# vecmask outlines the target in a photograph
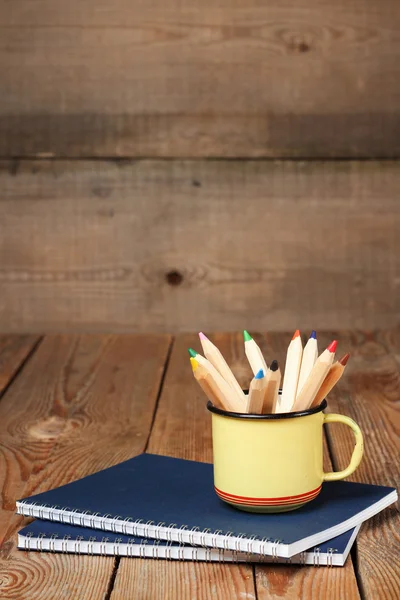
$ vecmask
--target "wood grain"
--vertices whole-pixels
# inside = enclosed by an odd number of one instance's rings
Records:
[[[39,336],[27,335],[0,335],[0,396],[15,376],[25,361],[33,351],[40,340]]]
[[[397,487],[400,479],[400,472],[398,459],[400,447],[399,441],[400,425],[399,402],[400,369],[396,357],[399,348],[400,328],[390,332],[374,334],[368,332],[357,334],[344,333],[339,337],[352,355],[346,372],[340,383],[329,396],[329,410],[351,416],[360,425],[365,437],[365,452],[363,460],[357,471],[351,476],[351,480]],[[365,524],[357,540],[357,565],[363,598],[370,600],[378,598],[394,600],[400,597],[400,578],[398,568],[400,560],[400,520],[398,502],[379,514]],[[343,469],[348,463],[354,442],[346,427],[329,425],[330,444],[334,452],[336,469]]]
[[[399,2],[384,0],[378,6],[366,0],[338,1],[333,4],[325,0],[290,0],[261,3],[257,0],[177,1],[119,0],[111,5],[106,0],[66,3],[41,0],[31,4],[17,0],[2,14],[0,37],[0,156],[102,157],[106,156],[223,157],[397,157],[400,151],[399,87],[400,75]]]
[[[399,318],[397,297],[400,280],[400,162],[146,161],[46,161],[0,162],[0,244],[1,264],[0,327],[4,332],[81,331],[137,331],[238,330],[294,330],[300,325],[305,328],[363,327],[368,328],[390,326]]]
[[[109,336],[47,336],[34,355],[0,402],[0,433],[2,442],[0,459],[1,503],[0,517],[1,553],[0,597],[30,600],[67,596],[84,600],[103,599],[114,567],[114,558],[84,556],[67,558],[63,555],[39,555],[17,551],[15,535],[23,519],[14,514],[16,499],[58,486],[131,457],[145,449],[152,421],[153,413],[170,341],[168,336]]]
[[[215,563],[211,565],[202,563],[160,561],[149,559],[134,561],[122,558],[116,577],[114,589],[110,600],[121,600],[130,597],[140,600],[184,600],[191,598],[208,600],[212,597],[221,600],[228,598],[239,598],[256,599],[251,565],[241,566]],[[187,358],[187,348],[196,343],[193,335],[178,336],[174,345],[157,412],[148,447],[148,451],[152,453],[208,462],[212,461],[211,429],[209,415],[205,407],[206,401],[200,388],[193,378]]]

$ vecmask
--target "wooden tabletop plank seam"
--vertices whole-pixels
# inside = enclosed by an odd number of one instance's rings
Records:
[[[174,345],[175,338],[176,337],[172,336],[170,342],[167,352],[164,364],[162,373],[160,379],[159,387],[155,403],[155,405],[148,435],[144,448],[143,452],[146,452],[148,447],[155,421],[159,404],[163,389],[171,357]]]
[[[149,442],[155,421],[160,399],[164,384],[174,344],[174,337],[171,337],[160,379],[159,387],[155,403],[152,420],[151,422],[149,431],[143,452],[146,452]],[[110,600],[112,595],[117,575],[121,560],[121,557],[115,557],[114,564],[107,590],[104,597],[104,600]]]
[[[25,336],[1,336],[0,339],[0,400],[4,396],[30,360],[38,348],[43,338],[44,337],[35,335],[29,336],[25,343]],[[9,357],[8,354],[10,350],[7,346],[7,341],[10,337],[14,337],[21,342],[21,347],[17,347],[16,352],[13,348]],[[7,356],[3,358],[4,349]]]

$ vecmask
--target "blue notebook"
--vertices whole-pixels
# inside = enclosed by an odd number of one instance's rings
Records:
[[[353,529],[329,541],[289,558],[284,558],[219,549],[194,546],[161,540],[134,538],[115,533],[99,534],[99,530],[46,521],[37,520],[18,532],[18,546],[19,550],[61,552],[79,554],[104,555],[179,560],[233,562],[245,562],[268,563],[273,562],[297,564],[305,564],[317,566],[343,566],[357,535],[360,525]]]
[[[398,499],[394,488],[340,481],[324,483],[320,494],[315,500],[294,511],[280,514],[251,514],[240,511],[221,501],[213,490],[213,465],[149,454],[143,454],[134,458],[74,482],[17,502],[17,512],[24,515],[123,534],[253,553],[290,557],[339,535],[355,527]]]

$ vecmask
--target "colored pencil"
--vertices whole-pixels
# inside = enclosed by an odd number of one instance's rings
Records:
[[[254,375],[256,375],[261,369],[265,374],[268,368],[260,348],[259,347],[249,333],[245,329],[243,335],[244,335],[245,351],[246,356],[249,362]]]
[[[260,414],[262,413],[264,397],[265,393],[265,385],[266,379],[264,373],[261,368],[259,371],[251,381],[249,390],[247,406],[246,412],[253,414]]]
[[[331,367],[316,396],[311,405],[311,407],[319,406],[319,405],[332,389],[343,375],[346,365],[350,356],[351,355],[347,353],[339,360],[334,363]]]
[[[206,370],[196,359],[191,357],[190,359],[194,376],[197,381],[203,390],[207,397],[212,403],[216,407],[224,410],[228,410],[224,403],[224,400],[216,386],[215,382],[210,374]]]
[[[241,401],[245,402],[245,396],[239,384],[219,349],[200,331],[199,336],[203,351],[205,356],[221,375],[229,384],[237,394]]]
[[[265,391],[262,410],[262,414],[273,414],[276,410],[278,400],[280,381],[281,383],[281,374],[277,360],[273,360],[266,374],[265,379]]]
[[[335,339],[318,358],[310,374],[305,383],[301,392],[297,397],[292,410],[295,411],[307,410],[312,404],[332,365],[337,344]]]
[[[317,341],[316,332],[313,330],[307,343],[304,348],[302,357],[301,366],[297,390],[297,396],[300,393],[318,357],[318,346]]]
[[[276,412],[290,412],[295,402],[302,357],[303,349],[299,330],[296,330],[288,347],[285,368],[283,384],[282,394],[278,402]]]
[[[214,395],[218,397],[225,410],[235,412],[243,412],[244,405],[239,399],[230,386],[224,379],[210,362],[198,353],[193,358],[193,351],[191,348],[189,351],[192,369],[194,365],[193,360],[198,364],[197,370],[193,370],[195,377],[200,383],[199,378],[203,379],[207,378],[207,384],[213,389]]]

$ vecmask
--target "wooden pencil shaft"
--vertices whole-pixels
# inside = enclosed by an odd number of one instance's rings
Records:
[[[219,400],[225,410],[233,412],[243,412],[244,408],[244,404],[239,400],[233,390],[215,369],[213,366],[211,370],[207,364],[207,360],[205,365],[199,362],[198,368],[194,370],[194,375],[197,380],[204,379],[206,378],[209,386],[212,389],[213,393]],[[198,356],[196,356],[196,360],[198,360]]]
[[[277,412],[290,412],[295,401],[302,356],[302,345],[300,336],[298,336],[292,340],[288,349],[285,367],[282,394],[279,400],[277,408]]]
[[[215,386],[213,386],[208,375],[198,378],[196,376],[196,379],[209,400],[211,401],[213,405],[221,409],[226,410],[230,410],[223,403],[223,399],[216,393]]]
[[[328,373],[332,363],[325,360],[318,360],[315,364],[301,392],[296,399],[292,409],[294,411],[306,410],[310,407],[322,384],[325,378]],[[333,359],[333,354],[329,353]]]
[[[241,401],[245,402],[245,396],[237,380],[219,349],[207,339],[200,338],[203,350],[206,357],[217,370],[220,374],[235,391]]]
[[[266,374],[268,368],[260,348],[253,339],[245,342],[245,353],[250,365],[254,375],[256,375],[261,368]]]
[[[262,410],[262,414],[273,414],[276,410],[278,400],[279,392],[279,388],[281,380],[281,373],[279,369],[273,372],[269,370],[267,373],[265,391]]]
[[[317,340],[314,338],[310,338],[307,343],[304,349],[302,357],[299,377],[297,389],[297,396],[300,393],[318,357],[318,349]]]
[[[341,365],[338,361],[331,366],[331,367],[320,388],[311,404],[311,407],[318,406],[322,401],[326,397],[342,376],[346,366]]]
[[[261,379],[253,379],[250,385],[246,410],[246,412],[253,414],[261,414],[262,412],[264,398],[265,392],[265,377]]]
[[[196,359],[199,364],[199,368],[202,367],[211,376],[214,383],[219,392],[219,396],[224,398],[224,404],[230,408],[225,409],[235,412],[243,412],[243,401],[239,398],[237,394],[212,364],[212,363],[199,354],[197,354]]]

